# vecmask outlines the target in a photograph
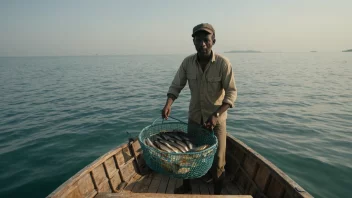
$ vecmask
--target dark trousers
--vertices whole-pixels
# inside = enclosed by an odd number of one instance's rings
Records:
[[[215,126],[214,131],[215,134],[218,139],[218,148],[216,153],[214,157],[213,165],[212,166],[211,171],[214,181],[217,181],[222,174],[226,170],[224,169],[226,162],[225,158],[226,156],[226,138],[227,134],[226,129],[226,120]],[[200,126],[200,124],[189,119],[188,126],[188,133],[194,133]]]

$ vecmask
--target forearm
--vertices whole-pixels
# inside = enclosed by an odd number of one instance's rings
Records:
[[[219,113],[221,116],[226,110],[227,112],[228,108],[230,108],[230,104],[226,103],[222,103],[222,104],[216,111],[215,113],[214,111],[214,114]]]
[[[167,106],[171,107],[171,106],[176,98],[173,94],[168,94],[167,96],[169,97],[167,98],[165,106]]]

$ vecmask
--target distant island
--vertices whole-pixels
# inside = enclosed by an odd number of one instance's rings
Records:
[[[350,50],[345,50],[341,52],[352,52],[352,49],[348,49]]]
[[[261,51],[249,50],[234,50],[230,51],[226,51],[225,53],[261,53]]]

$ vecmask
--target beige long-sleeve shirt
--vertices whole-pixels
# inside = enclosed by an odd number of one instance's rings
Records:
[[[210,115],[214,113],[223,103],[227,103],[232,108],[237,97],[237,92],[234,75],[230,61],[226,58],[216,53],[212,52],[212,58],[206,66],[203,73],[203,71],[197,59],[197,54],[190,55],[184,59],[175,76],[169,89],[168,94],[172,94],[177,98],[179,94],[186,84],[188,82],[191,94],[191,98],[189,108],[189,118],[199,124],[201,120],[206,121]],[[227,119],[227,112],[224,112],[218,119],[219,123]]]

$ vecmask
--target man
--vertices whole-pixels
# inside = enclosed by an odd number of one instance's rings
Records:
[[[212,48],[216,41],[215,36],[215,31],[212,25],[207,23],[203,23],[193,27],[193,43],[196,49],[197,53],[189,56],[184,59],[176,74],[168,91],[166,103],[162,111],[162,117],[167,119],[170,114],[172,104],[186,84],[188,82],[191,93],[191,98],[189,108],[189,124],[188,131],[193,128],[189,126],[197,126],[202,125],[209,130],[213,129],[218,139],[218,148],[211,171],[214,183],[214,194],[220,194],[225,174],[224,169],[225,163],[226,141],[226,127],[227,109],[233,107],[237,96],[234,75],[231,64],[227,58],[213,52]],[[191,191],[190,180],[184,180],[182,186],[174,191],[176,193],[187,193]]]

